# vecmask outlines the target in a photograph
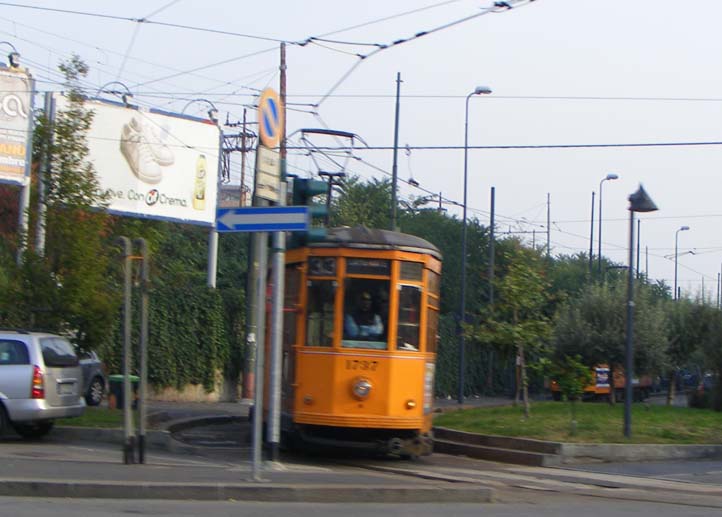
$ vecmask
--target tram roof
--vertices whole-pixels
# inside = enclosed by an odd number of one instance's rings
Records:
[[[370,228],[363,226],[341,227],[327,229],[326,239],[322,242],[310,244],[311,247],[336,247],[384,249],[418,252],[429,254],[441,260],[441,253],[438,248],[426,240],[416,236],[394,231]]]

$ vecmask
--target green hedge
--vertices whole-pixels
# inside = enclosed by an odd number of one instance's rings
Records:
[[[164,286],[154,287],[149,294],[149,383],[155,387],[172,387],[180,389],[189,384],[201,385],[209,392],[215,389],[218,371],[226,374],[238,372],[238,365],[230,365],[232,355],[237,363],[243,358],[237,349],[239,337],[230,338],[228,326],[233,326],[235,322],[227,321],[223,295],[217,290],[204,286],[180,286]],[[122,314],[119,314],[118,321],[112,340],[99,350],[108,368],[109,373],[121,372],[122,352]],[[137,373],[138,358],[139,302],[138,293],[134,293],[132,334],[134,365],[133,371]]]

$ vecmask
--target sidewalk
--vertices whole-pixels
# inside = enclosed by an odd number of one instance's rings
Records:
[[[199,457],[150,452],[145,465],[123,465],[120,446],[63,442],[51,436],[45,442],[0,441],[0,462],[3,466],[0,482],[0,495],[15,496],[144,499],[242,500],[249,501],[304,502],[483,502],[491,500],[491,490],[483,486],[424,480],[405,476],[363,470],[336,465],[319,467],[295,463],[264,463],[259,480],[253,480],[249,461],[212,461]]]
[[[230,426],[247,417],[251,401],[244,400],[236,403],[199,403],[149,402],[146,464],[124,465],[122,452],[123,432],[116,429],[98,430],[60,426],[42,441],[24,441],[17,437],[7,436],[0,439],[0,495],[47,497],[225,500],[292,502],[417,502],[490,502],[494,492],[484,484],[421,479],[391,472],[378,472],[331,463],[316,465],[304,464],[301,458],[282,463],[263,462],[255,480],[249,447],[239,443],[225,444],[216,442],[212,448],[185,444],[172,438],[171,434],[181,437],[186,428],[192,434],[193,426],[203,422],[205,434],[214,424]],[[459,407],[454,401],[443,401],[439,406],[441,410]],[[474,400],[473,405],[497,404],[501,401]]]

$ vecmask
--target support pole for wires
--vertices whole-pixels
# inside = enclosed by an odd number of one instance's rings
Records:
[[[494,299],[494,287],[495,253],[495,187],[492,186],[490,196],[491,196],[490,203],[490,223],[489,252],[488,280],[489,282],[489,304],[493,309]]]
[[[551,194],[547,193],[547,229],[546,227],[547,232],[546,253],[546,258],[549,259],[550,257],[550,209],[551,211],[550,204],[550,195]]]
[[[593,269],[593,252],[594,230],[594,220],[595,198],[595,192],[592,190],[591,213],[590,234],[589,255],[589,272],[591,276]]]
[[[397,85],[396,92],[396,105],[395,114],[394,137],[393,154],[392,177],[391,210],[391,222],[390,229],[393,231],[397,231],[398,227],[397,222],[397,196],[398,166],[398,142],[400,107],[400,88],[401,80],[400,72],[398,72],[396,81]]]

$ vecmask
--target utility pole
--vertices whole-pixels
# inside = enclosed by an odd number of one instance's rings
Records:
[[[392,177],[391,223],[390,228],[393,231],[397,231],[397,192],[398,170],[398,140],[399,126],[400,104],[400,88],[401,80],[400,72],[398,72],[396,81],[397,85],[396,92],[396,105],[395,116],[394,135],[393,154]]]
[[[245,182],[246,160],[246,156],[247,152],[246,143],[247,117],[247,108],[244,107],[243,112],[241,143],[241,170],[240,191],[239,204],[241,207],[246,205],[245,200]]]
[[[593,250],[594,228],[594,219],[595,197],[595,193],[596,192],[592,191],[591,214],[590,234],[589,257],[589,268],[590,276],[593,272]]]
[[[546,256],[548,260],[550,257],[550,195],[551,194],[547,193],[547,235],[546,252]]]
[[[489,284],[489,305],[493,307],[494,301],[494,280],[495,258],[495,187],[491,186],[490,197],[490,230],[489,253],[489,266],[488,270]]]
[[[46,237],[46,212],[47,208],[45,202],[45,178],[49,178],[52,173],[52,154],[51,150],[54,139],[54,119],[55,121],[54,103],[51,92],[46,92],[44,99],[44,111],[48,126],[47,137],[43,154],[43,160],[46,162],[40,166],[38,170],[38,178],[37,187],[38,191],[37,204],[37,209],[38,215],[36,220],[35,249],[36,253],[40,256],[44,256]]]

